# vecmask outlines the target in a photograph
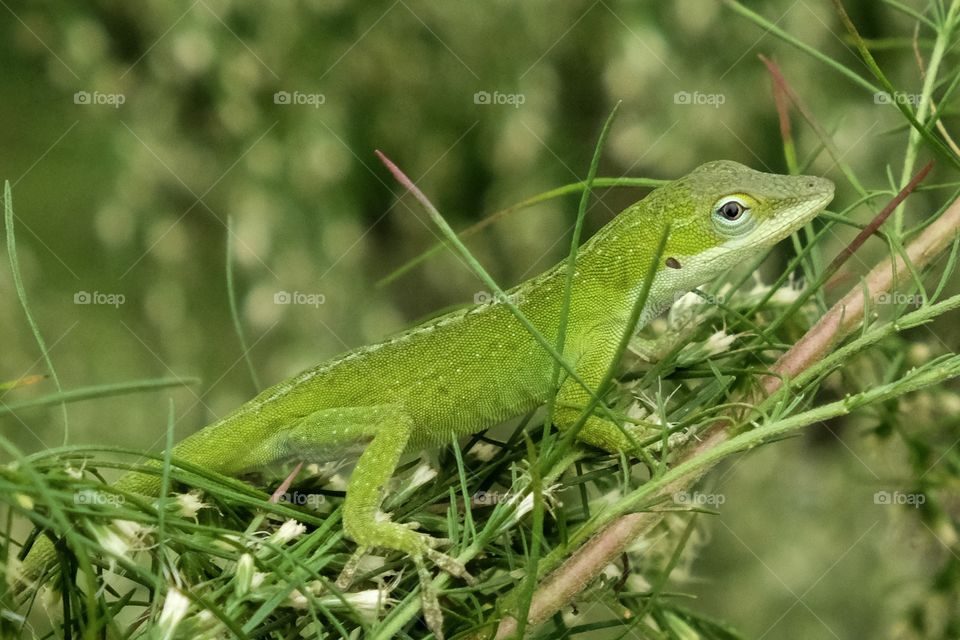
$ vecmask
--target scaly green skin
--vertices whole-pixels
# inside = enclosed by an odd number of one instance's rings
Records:
[[[375,518],[385,488],[403,452],[450,443],[451,436],[472,434],[541,405],[556,391],[555,423],[562,430],[575,423],[591,394],[570,376],[563,376],[558,392],[550,385],[555,362],[504,304],[489,302],[439,317],[375,345],[358,348],[267,389],[229,415],[179,443],[172,456],[230,475],[294,459],[321,461],[359,455],[344,501],[344,531],[363,548],[379,547],[404,551],[420,563],[425,555],[458,573],[455,563],[433,550],[433,540],[401,524]],[[703,165],[685,177],[660,187],[619,215],[582,246],[577,257],[563,354],[583,382],[595,389],[608,370],[655,251],[668,223],[671,230],[639,325],[644,325],[684,292],[704,284],[729,267],[761,253],[811,220],[832,200],[833,184],[822,178],[763,174],[733,162],[719,161]],[[548,340],[556,340],[566,276],[565,262],[508,291],[518,308]],[[631,447],[622,431],[605,417],[590,416],[578,436],[583,441],[614,453]],[[122,488],[151,496],[159,492],[159,478],[133,473],[119,480]],[[749,208],[739,223],[724,227],[715,209],[732,196]]]

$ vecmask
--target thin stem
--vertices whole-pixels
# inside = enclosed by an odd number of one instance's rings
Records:
[[[956,23],[956,15],[960,4],[954,0],[944,21],[937,33],[927,70],[923,81],[920,98],[916,112],[916,120],[924,125],[931,108],[932,96],[936,83],[939,68],[952,37],[952,33]],[[904,156],[904,160],[899,183],[902,189],[909,183],[919,151],[921,139],[921,131],[915,128],[911,128]],[[902,202],[894,212],[894,231],[897,236],[903,235],[905,206]],[[893,100],[898,97],[892,96]]]

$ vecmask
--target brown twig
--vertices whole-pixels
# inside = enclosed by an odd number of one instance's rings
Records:
[[[888,260],[874,268],[865,278],[863,286],[855,286],[839,301],[786,353],[775,363],[774,370],[780,377],[773,380],[767,377],[762,384],[768,395],[780,387],[783,377],[793,377],[818,360],[841,338],[847,335],[860,323],[867,303],[864,292],[868,294],[870,301],[891,290],[896,285],[896,274],[905,272],[908,267],[899,253],[893,261]],[[932,223],[912,242],[906,247],[906,255],[916,270],[923,267],[953,242],[960,224],[960,198],[952,203],[942,216]]]
[[[773,86],[773,95],[778,116],[779,126],[784,148],[784,152],[787,165],[791,172],[796,171],[797,167],[795,148],[789,115],[789,98],[787,85],[777,65],[762,55],[758,55],[767,67],[770,73]]]
[[[555,571],[547,577],[532,599],[528,619],[532,626],[548,619],[570,601],[625,549],[659,523],[663,516],[661,512],[648,511],[626,515],[616,520],[578,549]],[[780,388],[783,379],[791,377],[816,363],[829,348],[857,327],[862,320],[866,306],[864,291],[872,299],[893,288],[896,273],[903,273],[906,267],[902,257],[898,255],[880,263],[867,276],[863,287],[855,286],[775,364],[772,370],[775,375],[768,377],[763,384],[764,393],[771,394]],[[939,218],[928,226],[906,248],[906,254],[916,268],[922,268],[953,242],[960,228],[960,199],[956,199]],[[678,451],[674,465],[692,460],[718,446],[730,437],[729,422],[717,421],[705,430],[701,439]],[[706,473],[707,469],[665,486],[656,496],[664,498],[691,487]],[[503,617],[495,638],[504,639],[512,636],[518,625],[513,617]]]
[[[273,493],[268,502],[275,503],[279,503],[289,489],[292,483],[296,478],[303,466],[303,462],[299,462],[295,467]]]
[[[758,53],[758,57],[768,69],[775,87],[785,95],[794,104],[801,115],[815,132],[826,150],[851,184],[860,195],[865,195],[866,191],[859,182],[855,175],[843,161],[843,154],[834,144],[829,134],[817,119],[807,105],[795,91],[783,75],[777,63]]]
[[[821,275],[824,280],[829,279],[860,247],[872,234],[876,232],[879,228],[893,212],[916,188],[931,170],[934,164],[932,160],[917,172],[907,185],[877,214],[871,222],[862,229],[849,245],[834,258]]]

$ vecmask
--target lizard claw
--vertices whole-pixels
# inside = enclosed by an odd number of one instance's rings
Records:
[[[337,589],[344,591],[351,586],[360,562],[369,549],[360,545],[345,564],[335,583]]]
[[[419,538],[425,543],[427,547],[433,549],[450,546],[453,542],[450,538],[440,537],[436,537],[422,533]],[[397,523],[399,526],[415,532],[421,528],[421,524],[412,520],[411,522]]]
[[[443,547],[447,547],[451,546],[454,542],[450,538],[440,537],[426,536],[426,540],[428,544],[429,548],[434,549]]]
[[[462,579],[470,585],[474,585],[478,582],[466,569],[463,563],[450,556],[437,551],[429,547],[423,554],[434,563],[438,567],[449,574]]]
[[[443,617],[436,590],[432,583],[432,577],[426,567],[422,557],[415,557],[414,560],[418,574],[421,590],[421,604],[425,622],[428,628],[438,640],[443,640]]]

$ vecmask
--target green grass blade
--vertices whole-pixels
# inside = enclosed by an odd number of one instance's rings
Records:
[[[242,350],[242,355],[251,377],[255,390],[259,392],[262,388],[257,373],[250,356],[250,349],[245,336],[237,307],[233,271],[234,256],[233,251],[233,217],[228,215],[227,220],[226,249],[226,282],[230,313],[234,329]]]
[[[58,391],[62,392],[63,388],[51,359],[45,342],[28,304],[26,291],[23,283],[17,256],[14,226],[14,215],[10,182],[5,180],[4,191],[4,215],[6,230],[6,239],[12,275],[17,295],[35,339],[41,352],[44,361]],[[60,403],[62,414],[64,431],[63,444],[67,443],[69,439],[69,421],[65,403]]]
[[[76,402],[93,399],[110,397],[169,388],[199,384],[199,378],[158,378],[83,387],[60,392],[25,401],[7,404],[0,401],[0,416],[14,413],[24,409]]]

